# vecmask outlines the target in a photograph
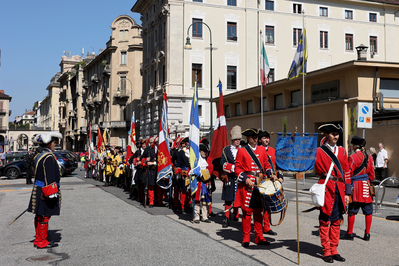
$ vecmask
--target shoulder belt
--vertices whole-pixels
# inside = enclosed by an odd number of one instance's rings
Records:
[[[263,168],[259,160],[256,156],[255,154],[249,145],[247,145],[246,144],[245,149],[250,156],[254,162],[258,167],[261,172],[263,172],[264,169]]]
[[[368,156],[369,155],[365,154],[362,164],[357,168],[355,170],[353,174],[353,176],[357,176],[367,165],[368,163]]]
[[[273,173],[275,173],[275,171],[273,163],[271,159],[271,157],[268,153],[267,155],[269,164],[270,164],[271,168]]]
[[[345,179],[345,175],[344,175],[342,167],[337,157],[327,146],[323,145],[320,148],[327,154],[338,169],[341,174],[342,178],[344,183],[346,183]],[[337,149],[339,148],[338,146]]]

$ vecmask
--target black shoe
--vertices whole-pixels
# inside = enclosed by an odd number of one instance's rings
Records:
[[[270,235],[277,235],[277,233],[270,229],[269,231],[265,232],[265,234]]]
[[[266,240],[263,240],[255,244],[260,245],[266,245],[264,246],[269,245],[270,245],[270,242]]]
[[[331,256],[327,256],[323,257],[323,260],[328,263],[333,263],[334,261],[333,257]]]
[[[217,215],[212,212],[208,214],[210,215],[208,216],[213,217]]]
[[[348,234],[348,232],[346,232],[342,239],[351,240],[353,241],[354,239],[354,234],[352,233],[353,234]]]
[[[211,223],[212,222],[208,219],[204,220],[203,222],[207,223]]]
[[[370,240],[370,234],[369,233],[365,233],[364,236],[363,240],[368,241]]]
[[[246,247],[245,248],[249,247],[249,242],[243,242],[242,245],[242,247]]]
[[[149,208],[153,208],[154,206],[153,205],[149,205]]]
[[[56,243],[50,242],[47,246],[43,247],[40,247],[36,246],[37,249],[44,249],[56,247],[59,245]]]
[[[200,222],[200,220],[194,220],[194,223],[199,224]]]
[[[229,226],[229,222],[226,216],[223,220],[222,224],[222,228],[227,228]]]
[[[336,254],[332,256],[333,259],[337,261],[344,262],[345,262],[345,258],[344,258],[338,254]]]

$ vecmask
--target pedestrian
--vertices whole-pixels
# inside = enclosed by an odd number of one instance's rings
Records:
[[[372,156],[373,162],[374,167],[375,167],[377,155],[376,150],[374,147],[370,147],[369,152],[370,150],[370,155]]]
[[[372,221],[373,205],[373,199],[370,193],[371,183],[374,179],[374,166],[372,156],[367,154],[365,150],[366,140],[356,136],[351,139],[352,148],[356,152],[349,157],[349,164],[352,184],[353,188],[352,195],[352,201],[349,205],[348,210],[348,231],[344,234],[344,239],[354,240],[353,229],[356,215],[360,208],[365,216],[365,222],[366,226],[363,239],[366,241],[370,241],[370,230]]]
[[[339,261],[346,261],[338,252],[337,249],[339,243],[340,231],[340,226],[343,213],[346,213],[346,207],[349,202],[349,198],[351,193],[350,173],[349,169],[347,153],[343,147],[337,145],[340,134],[343,133],[341,125],[325,124],[318,128],[325,134],[321,147],[317,148],[315,168],[320,178],[318,183],[323,184],[327,176],[329,177],[328,181],[326,185],[325,198],[324,206],[320,208],[319,221],[319,231],[321,243],[323,250],[323,259],[325,262],[332,263],[336,260]],[[332,166],[334,171],[328,171]],[[327,175],[331,172],[331,176]]]
[[[3,166],[4,165],[6,164],[6,153],[4,150],[0,155],[0,158]]]
[[[36,233],[34,244],[38,249],[57,247],[57,243],[47,241],[48,229],[48,223],[52,215],[60,215],[61,197],[61,193],[59,189],[60,175],[59,165],[58,165],[57,160],[53,153],[57,140],[62,139],[62,135],[58,132],[49,132],[40,134],[36,138],[36,140],[42,148],[42,152],[35,157],[35,180],[28,208],[28,212],[32,212],[35,216],[34,221]]]
[[[385,179],[387,176],[387,171],[388,155],[387,151],[384,148],[383,144],[380,142],[378,145],[379,151],[377,155],[376,162],[376,168],[375,170],[376,178],[381,181]]]
[[[263,237],[262,220],[263,215],[262,212],[263,207],[260,198],[259,190],[255,187],[260,184],[263,179],[263,175],[266,176],[271,177],[271,168],[268,162],[267,155],[265,149],[257,145],[259,130],[251,128],[242,132],[242,135],[246,136],[249,144],[238,150],[236,159],[235,170],[237,177],[238,186],[234,206],[242,208],[242,228],[243,234],[242,247],[248,247],[250,242],[251,224],[251,217],[253,214],[255,237],[255,244],[260,245],[270,245],[270,242]]]
[[[191,208],[190,205],[190,180],[189,176],[190,168],[190,164],[189,157],[190,159],[189,142],[189,138],[185,137],[181,142],[181,147],[182,147],[177,156],[176,167],[179,168],[179,176],[178,178],[180,186],[180,208],[176,211],[180,212],[186,211],[185,212],[189,213]]]
[[[25,157],[25,161],[28,167],[27,166],[26,177],[26,184],[32,184],[32,177],[34,174],[34,167],[33,170],[31,166],[34,166],[33,161],[35,155],[33,151],[33,148],[29,148],[29,150]]]
[[[85,162],[85,155],[82,151],[80,154],[80,171],[83,171],[84,166]]]
[[[275,149],[269,145],[270,143],[270,133],[266,131],[260,131],[259,134],[259,145],[263,146],[265,149],[268,157],[268,161],[271,167],[272,171],[277,177],[282,184],[283,181],[283,174],[282,172],[277,170],[276,166],[275,157]],[[270,228],[270,214],[265,210],[264,209],[263,218],[263,232],[267,234],[273,236],[278,234]]]
[[[225,204],[224,218],[222,223],[222,227],[226,228],[230,225],[229,221],[231,218],[231,210],[233,207],[233,220],[238,222],[239,216],[238,207],[232,206],[234,202],[235,197],[236,187],[235,162],[238,150],[241,148],[240,143],[242,137],[241,132],[242,131],[240,126],[236,125],[237,126],[232,127],[230,131],[231,145],[224,147],[221,158],[220,162],[223,172],[221,175],[221,179],[223,183],[222,194],[222,200],[224,200]]]

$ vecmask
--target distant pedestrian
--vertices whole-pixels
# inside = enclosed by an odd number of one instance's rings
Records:
[[[4,165],[6,164],[6,152],[5,151],[0,154],[0,158],[3,166]]]
[[[379,150],[376,160],[376,178],[381,181],[385,179],[387,176],[387,171],[388,155],[387,151],[384,148],[383,144],[381,142],[378,144]]]
[[[25,160],[27,165],[26,180],[26,184],[32,184],[32,177],[34,174],[34,169],[31,168],[31,166],[35,164],[33,164],[33,158],[34,160],[35,153],[34,153],[32,148],[30,148],[28,152],[25,156]]]
[[[373,159],[373,163],[374,167],[375,167],[377,155],[376,150],[374,147],[370,147],[369,152],[370,150],[370,155],[371,155]]]
[[[55,141],[62,138],[62,135],[58,132],[49,132],[37,135],[36,140],[43,149],[41,153],[35,157],[35,179],[30,201],[29,203],[28,212],[31,212],[35,214],[34,222],[36,231],[34,246],[39,249],[56,247],[58,244],[47,241],[48,229],[48,223],[52,215],[60,215],[61,198],[61,194],[59,190],[60,174],[60,170],[56,158],[53,153],[55,146]]]
[[[85,153],[81,152],[80,155],[80,171],[83,171],[84,170],[85,158]]]

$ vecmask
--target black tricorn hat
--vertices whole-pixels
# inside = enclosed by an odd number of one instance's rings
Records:
[[[259,130],[254,128],[251,128],[247,129],[241,132],[241,134],[248,137],[251,136],[258,136],[259,132]]]
[[[331,133],[332,132],[336,132],[340,134],[344,133],[343,132],[342,127],[338,124],[339,125],[329,124],[323,124],[325,125],[321,125],[318,129],[323,132],[327,134]]]
[[[270,138],[270,133],[266,131],[260,130],[258,136],[259,140],[260,139],[264,137]]]
[[[366,140],[357,136],[354,136],[351,141],[351,144],[356,145],[362,147],[364,147],[366,144]]]
[[[209,152],[209,148],[208,145],[204,144],[205,143],[200,143],[199,146],[200,151]]]
[[[181,142],[182,143],[190,142],[189,141],[189,137],[185,137]]]

